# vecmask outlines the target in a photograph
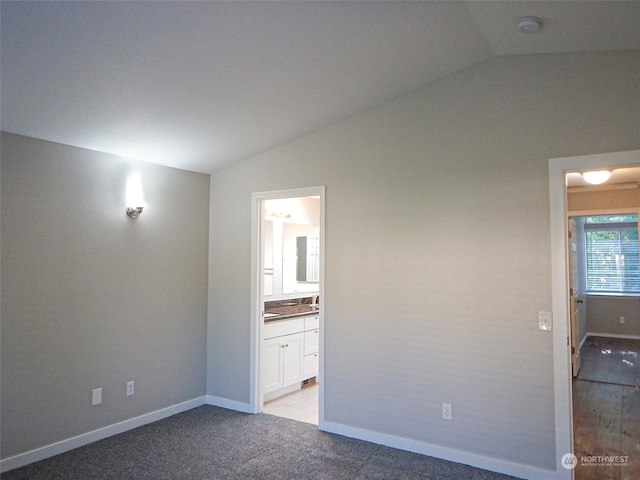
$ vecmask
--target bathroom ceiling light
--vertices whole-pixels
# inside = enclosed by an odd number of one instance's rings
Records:
[[[536,33],[540,31],[543,23],[541,18],[534,16],[525,16],[518,19],[518,29],[525,33]]]
[[[584,180],[593,185],[598,185],[603,183],[607,181],[611,176],[611,172],[606,170],[598,171],[583,172],[582,175]]]
[[[284,219],[289,219],[291,218],[291,214],[284,212],[273,211],[269,211],[265,209],[265,216],[268,217]]]

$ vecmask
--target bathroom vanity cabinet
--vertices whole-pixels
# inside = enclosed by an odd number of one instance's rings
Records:
[[[264,325],[263,355],[262,362],[262,376],[264,400],[268,401],[301,388],[301,382],[318,375],[319,363],[319,315],[313,315],[269,322]]]

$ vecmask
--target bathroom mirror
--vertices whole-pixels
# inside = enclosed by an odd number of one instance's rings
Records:
[[[271,300],[277,300],[287,298],[296,298],[301,293],[316,293],[319,288],[319,238],[320,202],[318,197],[300,197],[269,200],[265,201],[264,242],[264,296]],[[299,247],[304,250],[304,260],[299,260]]]
[[[319,226],[284,223],[283,228],[283,237],[282,247],[283,251],[282,276],[282,290],[284,294],[305,292],[314,292],[318,290],[319,252],[318,244],[319,232]],[[304,278],[299,277],[298,273],[306,272]]]

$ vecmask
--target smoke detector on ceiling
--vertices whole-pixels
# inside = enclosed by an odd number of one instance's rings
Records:
[[[518,19],[518,29],[525,33],[536,33],[540,31],[543,23],[541,18],[534,16],[525,16]]]

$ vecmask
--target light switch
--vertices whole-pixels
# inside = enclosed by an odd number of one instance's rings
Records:
[[[545,330],[547,331],[552,330],[552,314],[553,313],[549,312],[540,311],[539,314],[539,329],[541,330]]]

